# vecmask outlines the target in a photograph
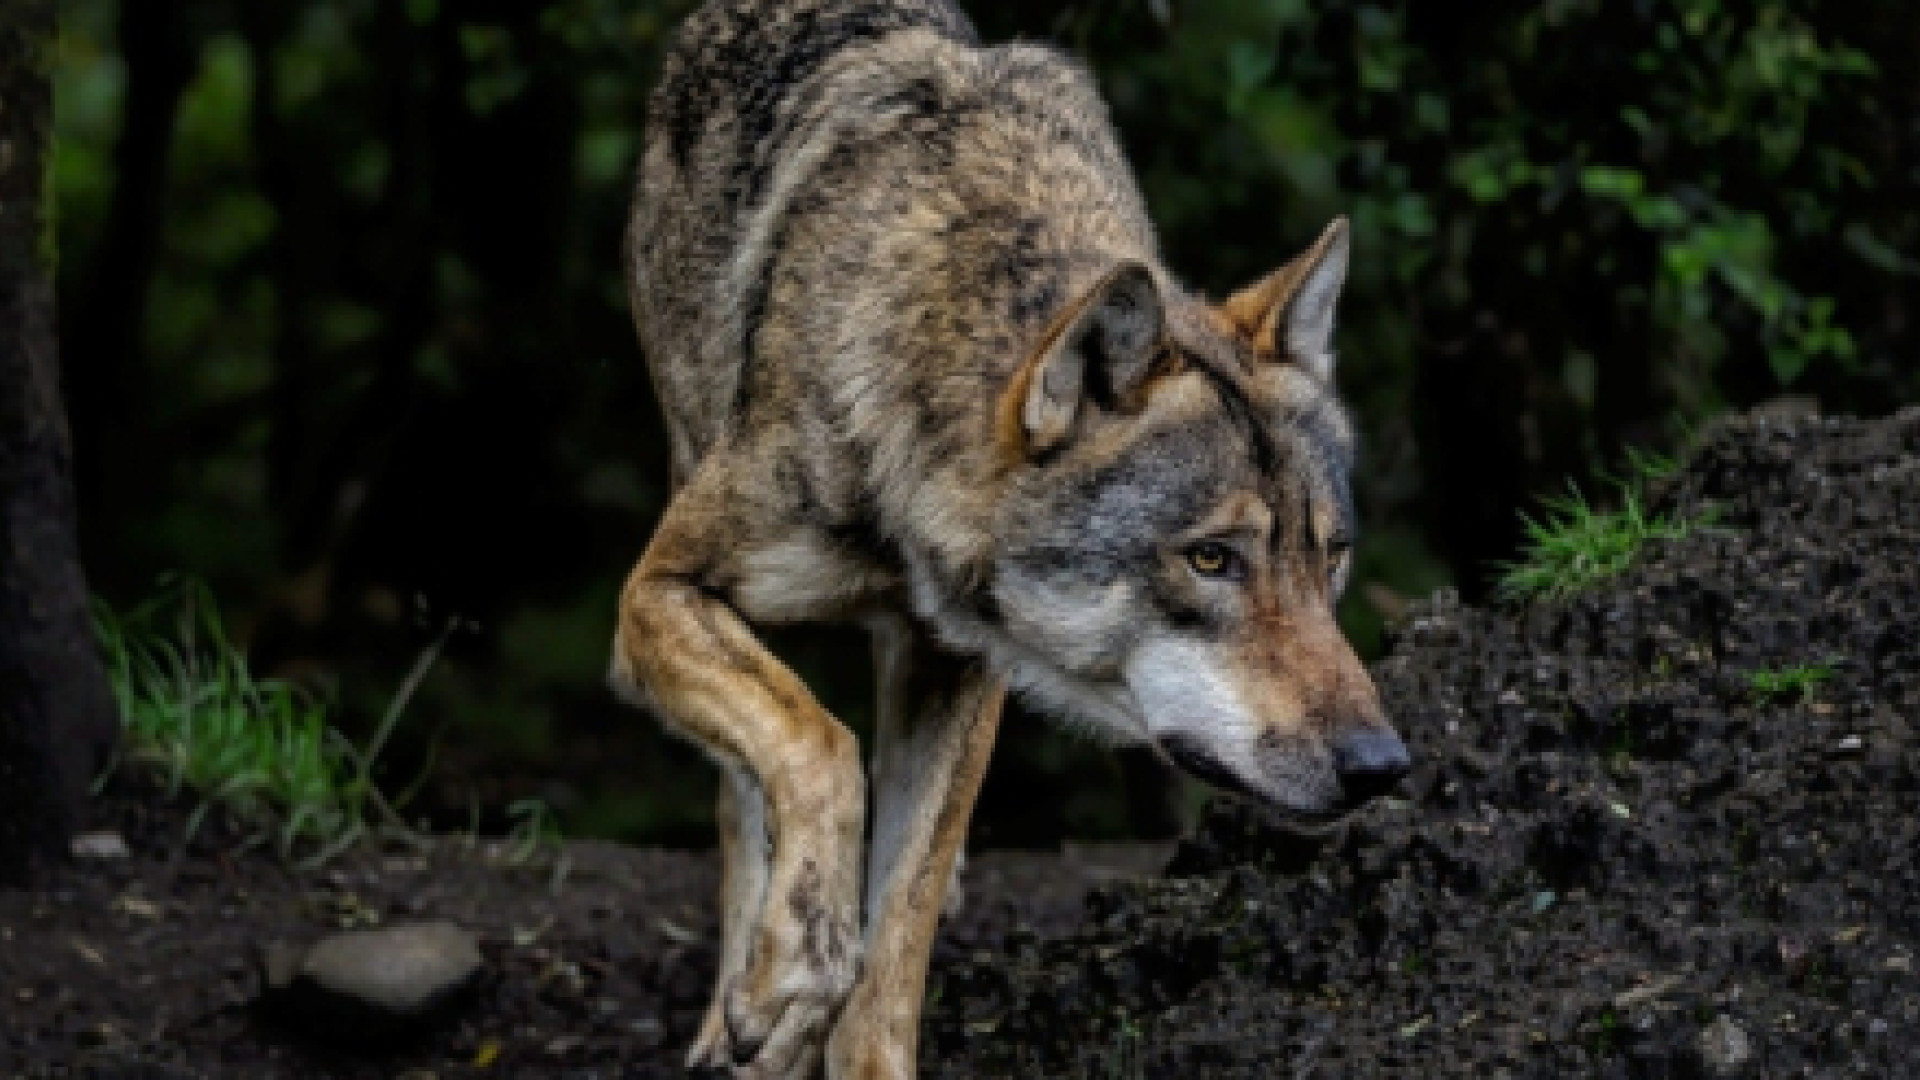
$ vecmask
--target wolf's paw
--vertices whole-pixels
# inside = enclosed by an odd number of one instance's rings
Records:
[[[761,926],[749,964],[725,990],[723,1043],[737,1080],[803,1080],[815,1074],[828,1034],[858,976],[860,939],[849,911],[846,916],[797,902]]]
[[[901,1043],[883,1023],[878,1023],[873,1015],[855,1016],[851,1007],[836,1027],[828,1042],[826,1053],[828,1075],[836,1080],[913,1080],[915,1074],[912,1045]]]

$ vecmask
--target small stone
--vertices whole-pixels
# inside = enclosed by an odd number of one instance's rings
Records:
[[[97,1049],[113,1045],[121,1041],[120,1033],[110,1022],[99,1022],[83,1029],[76,1034],[75,1042],[84,1049]]]
[[[484,964],[473,935],[450,922],[442,921],[338,933],[323,939],[306,952],[291,979],[283,983],[290,1013],[317,1027],[382,1035],[425,1024],[440,1017],[474,982]],[[286,955],[270,949],[265,957],[265,981],[271,990],[278,979],[286,979]]]
[[[143,918],[159,918],[163,913],[162,909],[153,902],[132,894],[126,894],[117,898],[114,903],[114,908],[119,911]]]
[[[112,860],[129,858],[130,853],[124,838],[115,831],[98,831],[74,835],[70,842],[70,851],[74,858],[86,860]]]
[[[1751,1040],[1747,1033],[1727,1015],[1721,1014],[1702,1031],[1700,1038],[1701,1055],[1710,1070],[1719,1075],[1730,1074],[1752,1060],[1754,1056]]]

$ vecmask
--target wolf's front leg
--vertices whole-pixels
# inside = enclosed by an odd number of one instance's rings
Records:
[[[736,611],[689,567],[703,566],[723,541],[710,537],[711,519],[681,493],[624,591],[616,643],[616,677],[625,675],[672,725],[704,745],[717,760],[750,774],[765,800],[764,836],[772,842],[760,899],[749,926],[729,928],[728,935],[745,934],[744,962],[720,988],[727,1057],[740,1080],[797,1080],[816,1068],[823,1040],[859,970],[858,894],[865,793],[857,740],[816,702],[805,686],[758,641]],[[742,829],[736,841],[754,842]]]
[[[721,946],[714,994],[699,1032],[687,1056],[687,1068],[725,1069],[733,1064],[726,1022],[726,990],[746,969],[751,938],[766,891],[770,849],[765,798],[753,776],[741,765],[726,766],[715,804],[722,869]]]
[[[866,962],[827,1047],[830,1080],[908,1080],[915,1075],[918,1028],[931,947],[998,729],[1004,695],[1002,685],[975,662],[946,655],[901,621],[875,627],[876,665],[880,685],[877,744],[874,756],[875,830],[869,859],[866,907]]]

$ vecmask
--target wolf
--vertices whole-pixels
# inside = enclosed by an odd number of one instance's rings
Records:
[[[949,0],[709,0],[677,32],[650,102],[624,258],[635,324],[671,442],[672,498],[619,598],[610,683],[705,750],[724,774],[717,810],[723,862],[721,971],[688,1063],[742,1077],[911,1078],[928,955],[1010,686],[1046,711],[1121,743],[1148,743],[1193,774],[1310,825],[1343,815],[1395,784],[1409,763],[1368,676],[1333,620],[1355,545],[1353,429],[1333,390],[1335,309],[1350,257],[1344,219],[1275,272],[1217,304],[1187,287],[1162,263],[1152,225],[1092,77],[1072,59],[1039,44],[985,45]],[[756,636],[756,627],[846,621],[870,630],[879,692],[870,779],[857,741]]]

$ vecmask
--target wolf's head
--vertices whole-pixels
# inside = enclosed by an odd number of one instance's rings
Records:
[[[1339,814],[1391,786],[1408,768],[1408,754],[1386,719],[1376,690],[1334,621],[1334,604],[1345,585],[1357,532],[1348,482],[1354,456],[1352,430],[1332,391],[1331,332],[1349,249],[1345,223],[1337,220],[1308,252],[1218,307],[1184,296],[1141,263],[1121,262],[1061,314],[1001,402],[1000,434],[1012,481],[996,524],[990,605],[1013,678],[1044,701],[1121,737],[1152,741],[1191,773],[1310,820]]]

